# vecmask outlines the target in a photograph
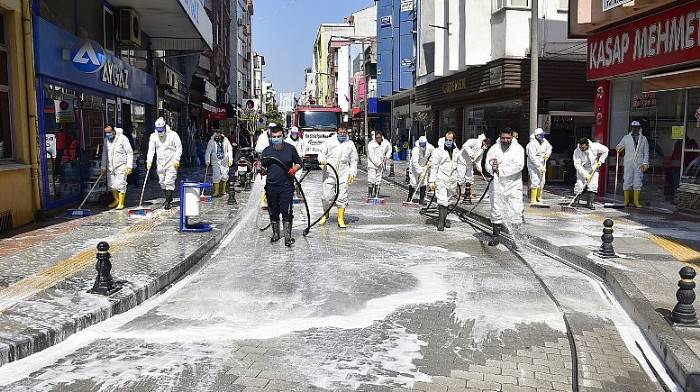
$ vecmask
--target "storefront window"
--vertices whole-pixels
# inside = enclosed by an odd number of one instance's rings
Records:
[[[71,33],[75,33],[76,29],[75,18],[76,8],[74,0],[40,0],[40,16],[55,25]],[[97,15],[101,15],[101,12]]]
[[[522,116],[522,101],[505,101],[496,103],[474,106],[468,106],[464,108],[464,129],[463,140],[475,137],[482,133],[493,140],[496,137],[499,130],[505,127],[509,127],[518,131]],[[527,132],[522,135],[525,137]]]
[[[4,31],[4,16],[0,16],[0,159],[13,159],[13,149],[12,126],[10,119],[9,77],[7,64],[8,54],[8,49],[5,38]]]
[[[451,108],[449,109],[441,110],[439,120],[439,129],[438,133],[441,138],[445,133],[449,131],[457,132],[458,130],[459,124],[457,108]]]
[[[693,89],[688,91],[687,120],[686,132],[683,147],[684,151],[682,159],[683,163],[683,173],[682,182],[693,184],[700,184],[700,89]],[[679,139],[676,144],[681,144]]]

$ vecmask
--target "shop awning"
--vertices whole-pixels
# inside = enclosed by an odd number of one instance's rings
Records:
[[[111,0],[110,4],[116,7],[133,8],[139,15],[143,30],[151,39],[152,50],[198,50],[213,49],[213,27],[201,0]]]
[[[692,69],[655,75],[647,76],[643,78],[642,89],[643,93],[652,92],[674,90],[678,89],[695,88],[700,87],[700,67]]]

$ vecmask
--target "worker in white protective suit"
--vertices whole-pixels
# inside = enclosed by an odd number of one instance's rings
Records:
[[[127,176],[133,171],[133,152],[132,147],[122,128],[114,128],[111,124],[107,124],[104,129],[105,137],[102,152],[101,174],[104,175],[108,173],[108,186],[112,193],[114,200],[109,206],[109,208],[124,209],[127,186]]]
[[[205,163],[208,168],[211,164],[213,183],[213,197],[218,197],[225,194],[226,190],[226,183],[229,178],[229,169],[233,164],[233,148],[229,140],[223,136],[220,130],[216,129],[208,143],[205,154]]]
[[[270,130],[279,128],[276,123],[269,123],[268,128],[266,132],[261,132],[256,141],[255,146],[255,151],[259,156],[270,144]],[[267,205],[266,193],[262,191],[261,196],[261,205],[265,208]],[[263,189],[266,184],[266,176],[261,176],[261,180],[263,181]]]
[[[419,204],[426,205],[425,201],[426,189],[428,182],[430,171],[430,160],[435,149],[433,145],[428,142],[426,136],[421,136],[416,142],[411,154],[409,164],[409,179],[410,183],[407,202],[411,202],[417,189],[419,192]]]
[[[289,131],[289,134],[285,140],[285,142],[290,144],[295,147],[298,155],[303,160],[306,153],[308,147],[306,142],[303,138],[301,133],[298,127],[292,126]],[[297,180],[301,180],[303,176],[303,170],[298,170],[295,174]],[[300,189],[296,189],[297,197],[301,197],[299,190]]]
[[[383,173],[386,169],[386,165],[392,154],[392,146],[383,136],[381,131],[375,131],[374,139],[367,144],[367,162],[368,184],[368,198],[378,197],[379,189],[381,185]]]
[[[624,152],[624,178],[623,182],[624,200],[624,207],[629,206],[631,193],[633,196],[633,204],[635,208],[642,208],[640,200],[643,183],[643,176],[649,167],[649,146],[647,138],[642,133],[641,123],[638,121],[633,121],[629,133],[623,137],[616,147],[618,153]]]
[[[580,200],[586,191],[587,208],[594,209],[595,194],[597,193],[599,180],[599,169],[606,161],[609,151],[607,147],[599,143],[593,142],[586,138],[581,138],[578,142],[578,148],[574,151],[573,160],[577,175],[577,180],[574,188],[574,192],[577,196],[575,202],[580,205]]]
[[[526,146],[527,160],[527,165],[530,182],[530,204],[534,205],[541,202],[541,196],[545,184],[546,170],[546,166],[552,151],[552,145],[546,140],[543,128],[538,128],[531,134],[530,141]]]
[[[448,131],[445,136],[443,146],[435,148],[430,161],[431,165],[429,179],[430,189],[434,191],[438,206],[438,214],[437,231],[443,231],[451,226],[447,218],[451,202],[458,203],[458,186],[464,184],[467,164],[461,153],[460,149],[456,147],[454,140],[455,136],[454,132]]]
[[[486,169],[493,177],[489,192],[491,204],[491,219],[493,230],[493,236],[487,245],[496,247],[500,242],[500,235],[504,223],[510,225],[521,225],[523,215],[522,173],[525,163],[525,153],[523,148],[513,136],[513,131],[509,128],[505,128],[499,132],[499,138],[493,147],[489,149],[486,159]]]
[[[348,132],[348,128],[346,124],[341,124],[337,130],[336,136],[327,138],[322,145],[318,156],[323,172],[323,191],[322,200],[324,211],[328,209],[333,201],[336,193],[336,180],[339,185],[339,190],[336,205],[338,209],[337,222],[339,228],[346,228],[345,218],[345,211],[348,204],[348,186],[353,183],[357,175],[357,170],[358,154],[355,145],[349,139]],[[320,225],[325,225],[329,218],[329,214],[325,214],[319,222]],[[336,170],[338,174],[337,180],[335,173],[326,166],[328,164],[332,165]]]
[[[155,130],[150,137],[146,163],[149,170],[152,166],[153,158],[157,153],[157,171],[161,188],[164,191],[165,197],[164,209],[168,210],[171,208],[177,175],[177,171],[180,165],[180,161],[182,153],[182,145],[179,135],[169,127],[161,116],[155,123]]]
[[[474,172],[475,168],[480,174],[482,171],[482,166],[481,164],[483,156],[490,146],[491,142],[484,134],[480,134],[477,138],[473,138],[466,141],[462,147],[461,151],[466,164],[465,186],[463,202],[465,204],[472,204],[472,187],[474,183]]]

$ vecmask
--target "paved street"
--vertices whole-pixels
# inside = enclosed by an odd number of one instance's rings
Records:
[[[342,232],[333,225],[313,230],[307,239],[300,237],[305,224],[302,209],[297,207],[296,244],[291,251],[281,243],[270,245],[268,235],[256,229],[258,181],[239,224],[230,232],[219,247],[173,287],[136,308],[76,334],[56,346],[0,368],[1,391],[297,391],[353,390],[368,391],[572,391],[571,350],[561,312],[531,270],[505,247],[489,248],[480,241],[486,238],[466,224],[453,222],[454,227],[441,234],[412,208],[400,206],[406,193],[386,184],[382,189],[388,204],[374,207],[363,204],[367,186],[362,175],[351,189],[350,228]],[[636,344],[646,345],[619,307],[611,302],[595,282],[558,262],[525,252],[524,257],[566,312],[577,348],[580,391],[660,391]],[[314,218],[320,214],[319,173],[314,173],[304,182]]]

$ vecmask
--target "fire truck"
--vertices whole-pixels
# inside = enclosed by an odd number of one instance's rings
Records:
[[[311,162],[316,160],[322,144],[325,140],[335,134],[340,123],[342,111],[340,107],[336,106],[297,106],[293,113],[293,125],[299,128],[303,132],[303,136],[307,143],[306,160]]]

